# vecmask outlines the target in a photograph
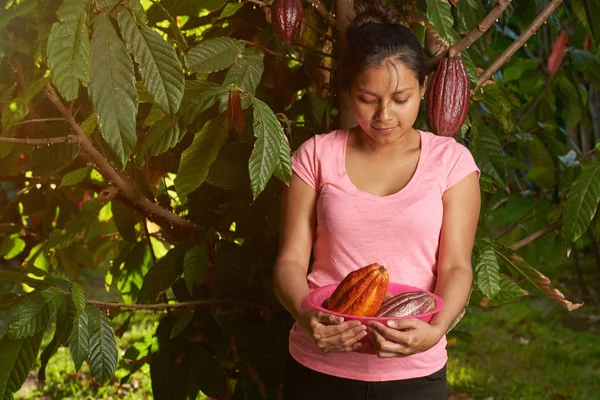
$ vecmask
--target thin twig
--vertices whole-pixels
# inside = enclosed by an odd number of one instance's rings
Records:
[[[103,155],[97,150],[74,118],[69,112],[52,86],[47,84],[46,95],[65,118],[78,138],[79,143],[85,152],[89,154],[95,164],[104,177],[115,185],[123,195],[139,206],[152,216],[157,216],[168,221],[169,223],[179,227],[187,231],[197,231],[196,225],[189,221],[173,213],[168,210],[144,197],[131,181],[120,174],[110,165]]]
[[[513,244],[510,247],[511,250],[515,251],[529,244],[537,239],[554,230],[560,227],[564,222],[561,220],[555,222],[547,227],[540,230]]]
[[[75,135],[67,135],[67,136],[48,138],[20,138],[0,137],[0,142],[15,143],[21,144],[38,145],[43,145],[62,144],[66,143],[73,144],[79,143],[79,138]]]
[[[493,239],[497,240],[501,237],[510,232],[522,221],[524,220],[529,213],[533,211],[540,202],[544,199],[551,189],[547,189],[547,190],[543,192],[541,196],[533,203],[529,209],[528,209],[519,217],[512,223],[508,226],[500,231],[495,235]]]
[[[305,45],[304,45],[297,41],[294,41],[294,45],[309,50],[309,51],[321,56],[324,57],[332,58],[333,60],[334,56],[331,54],[325,53],[321,51],[317,50],[315,50]]]
[[[486,17],[484,17],[477,27],[470,32],[457,43],[439,54],[428,62],[428,69],[433,70],[446,55],[454,56],[459,54],[470,46],[489,29],[498,18],[501,15],[511,2],[511,0],[499,0]]]
[[[53,122],[65,122],[67,121],[63,118],[57,117],[59,118],[46,118],[30,119],[26,120],[10,125],[6,126],[5,129],[11,128],[17,126],[30,123]]]
[[[162,310],[184,308],[191,308],[199,306],[212,306],[227,305],[269,309],[278,308],[275,306],[270,306],[251,303],[235,300],[220,300],[216,299],[214,300],[199,300],[175,303],[137,304],[112,303],[93,300],[87,300],[87,304],[106,309],[123,309],[146,310]]]
[[[268,7],[272,6],[268,3],[257,0],[245,0],[246,2],[250,2],[258,5],[262,7]]]
[[[564,0],[552,0],[548,5],[535,19],[527,29],[523,32],[519,38],[515,41],[497,58],[494,61],[479,77],[477,84],[473,90],[473,93],[477,92],[489,78],[493,76],[500,67],[506,63],[509,59],[519,48],[525,44],[528,40],[544,23],[560,5]]]

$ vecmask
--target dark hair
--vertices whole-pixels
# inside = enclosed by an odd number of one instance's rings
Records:
[[[424,85],[426,74],[426,67],[423,49],[415,35],[406,27],[398,23],[395,13],[381,4],[378,0],[363,0],[356,7],[356,17],[351,23],[347,31],[347,49],[342,59],[341,72],[342,86],[348,91],[355,77],[366,69],[377,66],[387,60],[398,61],[415,73],[420,85]]]

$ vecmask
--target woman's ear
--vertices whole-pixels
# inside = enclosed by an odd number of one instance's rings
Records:
[[[425,76],[424,82],[420,89],[420,95],[423,100],[426,92],[428,80],[428,76]]]

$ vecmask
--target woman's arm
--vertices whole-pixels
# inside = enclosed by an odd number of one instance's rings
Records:
[[[360,339],[366,336],[366,327],[358,321],[343,321],[343,319],[327,313],[304,311],[303,304],[309,292],[308,284],[306,279],[311,251],[316,227],[316,210],[317,192],[294,174],[289,187],[284,189],[282,208],[279,252],[274,267],[274,287],[276,295],[282,304],[322,350],[327,352],[340,351],[352,351],[361,346]]]
[[[372,323],[374,344],[379,357],[398,357],[425,351],[435,345],[444,335],[450,325],[466,305],[472,282],[471,256],[480,210],[481,199],[477,174],[474,172],[446,191],[443,197],[444,212],[440,240],[437,275],[437,282],[435,293],[444,300],[444,308],[432,318],[429,324],[417,319],[398,320],[389,325],[392,329],[376,322]]]

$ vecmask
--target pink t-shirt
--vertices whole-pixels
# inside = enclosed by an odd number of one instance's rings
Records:
[[[375,262],[385,266],[388,270],[391,282],[406,284],[434,292],[436,284],[437,259],[443,211],[442,197],[445,191],[474,171],[479,171],[469,150],[452,138],[437,136],[428,132],[419,131],[421,138],[421,151],[416,171],[407,185],[397,193],[381,197],[359,190],[350,180],[345,171],[345,154],[348,131],[340,130],[315,136],[303,143],[292,158],[293,171],[305,182],[318,192],[316,233],[313,245],[314,262],[307,279],[311,289],[339,282],[351,271]],[[289,350],[292,356],[300,363],[313,370],[340,377],[366,381],[385,381],[427,376],[442,368],[447,360],[445,337],[428,351],[402,358],[379,358],[375,355],[356,352],[326,353],[319,349],[296,322],[290,332]]]

